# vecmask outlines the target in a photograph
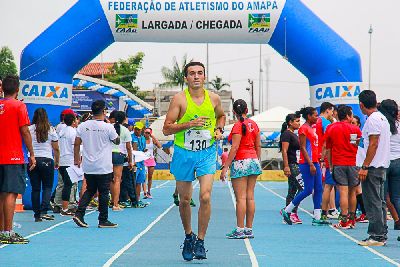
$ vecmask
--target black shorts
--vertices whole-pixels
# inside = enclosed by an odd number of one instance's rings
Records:
[[[26,187],[26,169],[25,164],[9,164],[7,165],[0,165],[0,192],[15,193],[20,194],[24,194]]]
[[[358,178],[358,174],[359,168],[355,166],[334,166],[333,171],[333,178],[335,182],[339,185],[344,186],[354,187],[359,185],[360,183],[359,179]]]

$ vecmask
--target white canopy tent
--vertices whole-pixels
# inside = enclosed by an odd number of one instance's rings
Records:
[[[270,109],[254,116],[250,118],[256,122],[260,129],[260,131],[264,132],[266,131],[271,132],[280,131],[283,123],[285,120],[287,114],[293,113],[295,112],[291,110],[284,107],[279,106]],[[225,126],[225,130],[230,131],[232,130],[233,124],[232,124]]]
[[[174,135],[165,136],[162,131],[163,127],[166,117],[166,115],[165,115],[156,119],[150,126],[151,129],[152,127],[154,137],[160,141],[162,142],[167,141],[173,141],[174,139]]]

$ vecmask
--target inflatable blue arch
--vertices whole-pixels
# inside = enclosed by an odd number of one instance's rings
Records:
[[[272,47],[308,78],[310,87],[310,104],[318,108],[323,101],[352,105],[355,114],[361,115],[357,97],[362,89],[362,84],[360,56],[354,49],[299,0],[255,1],[183,0],[80,0],[62,16],[24,49],[21,58],[21,85],[19,98],[24,99],[31,117],[36,107],[45,107],[53,124],[58,124],[60,111],[71,105],[72,83],[74,74],[111,44],[118,41],[133,42],[211,43],[267,43]]]

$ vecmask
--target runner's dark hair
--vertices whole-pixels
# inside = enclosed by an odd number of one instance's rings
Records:
[[[386,117],[388,121],[390,126],[390,130],[393,135],[398,133],[397,128],[398,119],[397,121],[398,112],[398,107],[397,102],[391,99],[387,99],[382,101],[378,107],[378,110]]]
[[[126,116],[124,112],[120,111],[116,111],[114,114],[115,122],[114,127],[118,135],[120,135],[121,128],[121,124],[123,123],[126,118]]]
[[[298,112],[294,113],[292,113],[287,115],[285,119],[285,121],[282,125],[281,132],[281,134],[279,142],[279,152],[281,152],[282,148],[282,142],[281,137],[283,133],[287,130],[289,126],[289,122],[292,122],[297,119],[300,118],[300,113]]]
[[[37,141],[39,143],[44,143],[48,140],[48,136],[49,132],[51,126],[49,122],[47,113],[45,109],[43,108],[39,108],[35,110],[34,115],[32,120],[32,124],[34,124],[36,129],[35,129]]]
[[[247,104],[243,99],[239,99],[235,101],[233,105],[233,111],[235,112],[239,119],[242,125],[241,124],[242,130],[242,135],[246,135],[246,126],[244,123],[244,119],[243,115],[247,113],[248,109],[247,108]]]
[[[312,107],[303,107],[305,108],[301,108],[299,112],[298,110],[298,114],[301,114],[303,118],[307,121],[308,120],[308,116],[312,116],[312,115],[316,110],[316,108]]]

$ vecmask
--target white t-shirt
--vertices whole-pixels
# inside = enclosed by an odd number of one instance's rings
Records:
[[[59,135],[62,129],[63,129],[68,126],[63,122],[62,122],[60,123],[56,126],[56,133]]]
[[[126,155],[127,155],[127,151],[126,144],[128,142],[132,142],[132,137],[128,129],[122,125],[120,125],[120,144],[118,145],[113,144],[113,152],[120,152]]]
[[[59,134],[60,157],[60,161],[59,165],[62,166],[73,166],[74,164],[74,146],[76,134],[76,129],[70,126],[67,126],[62,129]]]
[[[390,140],[390,160],[400,159],[400,123],[396,123],[397,131],[398,133],[394,135],[391,135]]]
[[[82,157],[83,157],[82,166],[84,173],[91,174],[108,174],[113,172],[112,155],[112,140],[115,140],[118,136],[113,126],[102,121],[96,120],[89,120],[79,125],[77,129],[77,137],[82,139],[83,150]]]
[[[390,126],[386,118],[382,113],[377,111],[373,113],[368,117],[362,130],[362,139],[358,148],[356,160],[357,166],[361,167],[366,157],[366,153],[369,145],[369,136],[374,135],[379,135],[379,141],[377,150],[375,156],[370,165],[372,167],[378,168],[381,167],[388,168],[390,164],[390,138],[391,134],[390,130]]]
[[[152,138],[148,139],[150,140],[150,144],[149,142],[148,144],[146,139],[146,144],[147,154],[148,152],[151,156],[151,158],[154,158],[154,147],[153,140]]]
[[[48,135],[47,141],[43,143],[39,143],[37,140],[36,131],[36,124],[29,126],[30,133],[31,133],[33,148],[35,156],[36,157],[43,157],[53,159],[53,151],[52,147],[51,142],[57,142],[58,140],[58,136],[54,128],[52,127],[51,126]]]

